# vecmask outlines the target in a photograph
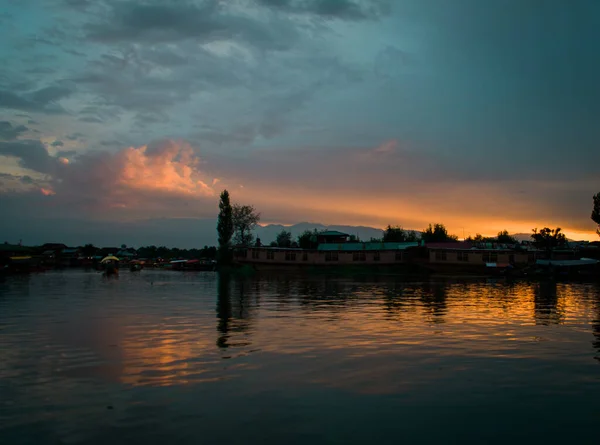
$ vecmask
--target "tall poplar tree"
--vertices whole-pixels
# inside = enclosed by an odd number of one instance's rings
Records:
[[[231,240],[234,234],[233,213],[228,190],[224,190],[220,196],[218,221],[217,224],[218,239],[219,253],[218,257],[221,262],[228,262],[230,258],[230,250]]]

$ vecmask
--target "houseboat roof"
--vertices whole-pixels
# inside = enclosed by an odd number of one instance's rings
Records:
[[[471,242],[465,241],[463,242],[445,242],[429,243],[425,243],[425,247],[429,248],[438,249],[442,249],[465,250],[469,250],[474,248],[474,244]]]
[[[403,250],[410,247],[415,247],[419,246],[419,242],[388,242],[384,243],[380,242],[368,242],[364,243],[358,242],[349,242],[351,243],[327,244],[320,244],[317,246],[317,250],[322,251],[360,251],[364,250],[368,251],[391,250]]]
[[[332,230],[328,230],[317,234],[317,236],[349,236],[351,235],[338,231]]]

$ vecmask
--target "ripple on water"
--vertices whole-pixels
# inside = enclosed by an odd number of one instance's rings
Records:
[[[164,440],[170,443],[245,443],[252,438],[260,442],[329,441],[377,440],[391,443],[400,436],[413,443],[421,438],[423,416],[439,418],[444,427],[431,432],[430,438],[443,442],[446,434],[465,434],[460,426],[466,417],[475,424],[471,433],[492,443],[513,437],[494,418],[513,423],[521,438],[535,433],[537,438],[560,438],[560,426],[579,425],[572,438],[586,440],[594,422],[594,412],[578,407],[593,406],[600,393],[600,292],[597,285],[548,283],[492,283],[454,280],[409,282],[396,279],[274,276],[226,279],[211,273],[184,274],[146,270],[137,274],[124,273],[116,280],[104,280],[96,273],[69,271],[11,278],[0,284],[0,443],[93,443]],[[543,430],[539,413],[555,416],[560,411],[562,418]]]

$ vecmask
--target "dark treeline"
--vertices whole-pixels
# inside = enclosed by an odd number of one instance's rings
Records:
[[[129,252],[139,258],[155,259],[159,258],[166,259],[202,259],[200,258],[212,259],[216,259],[217,248],[213,246],[205,246],[200,249],[194,248],[190,249],[170,248],[163,246],[158,246],[153,245],[149,246],[144,246],[137,249],[129,248],[122,246],[118,252]],[[89,257],[100,255],[115,254],[115,248],[99,248],[91,244],[87,244],[79,248],[82,255]]]
[[[199,259],[203,258],[210,259],[215,259],[217,254],[217,248],[213,246],[205,246],[201,249],[194,248],[190,249],[168,248],[164,246],[158,246],[151,245],[138,248],[137,251],[138,258],[146,258],[153,259],[157,258],[170,259]]]

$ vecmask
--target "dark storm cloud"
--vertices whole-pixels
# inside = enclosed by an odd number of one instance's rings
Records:
[[[64,109],[57,102],[67,97],[73,93],[73,88],[66,86],[55,85],[47,87],[28,93],[16,93],[12,91],[0,90],[0,108],[4,108],[27,111],[50,113],[63,113]]]
[[[22,167],[42,173],[53,173],[57,160],[49,155],[44,145],[38,140],[18,140],[20,141],[0,142],[0,155],[4,155],[13,156],[19,158],[19,162]]]
[[[144,3],[126,2],[117,2],[110,4],[110,13],[102,20],[97,20],[87,25],[87,35],[90,40],[108,43],[127,42],[146,42],[150,43],[173,42],[192,38],[206,43],[217,40],[240,39],[265,48],[278,49],[288,48],[296,36],[294,29],[279,22],[273,23],[263,23],[245,16],[234,14],[228,11],[224,2],[208,1],[197,3],[183,0],[177,3],[170,3],[159,1],[152,1]]]
[[[293,13],[312,14],[328,18],[335,18],[347,20],[360,20],[377,18],[391,12],[390,0],[257,0],[258,4],[274,9],[278,9],[286,12]]]
[[[97,105],[85,108],[82,112],[99,114],[103,112],[109,114],[97,116],[104,121],[118,114],[118,110],[106,109],[111,106],[147,113],[155,113],[188,100],[193,93],[211,88],[220,88],[237,85],[241,82],[234,64],[223,61],[204,50],[198,48],[194,45],[171,49],[171,58],[183,58],[186,50],[189,51],[188,63],[177,70],[172,70],[172,76],[165,78],[153,76],[152,70],[156,68],[158,63],[165,63],[166,48],[150,49],[142,45],[141,48],[130,47],[119,55],[104,55],[90,62],[85,73],[72,78],[79,86],[97,96]]]
[[[13,126],[10,122],[6,121],[0,121],[0,140],[5,140],[9,141],[15,139],[22,133],[26,132],[29,129],[23,125]]]

